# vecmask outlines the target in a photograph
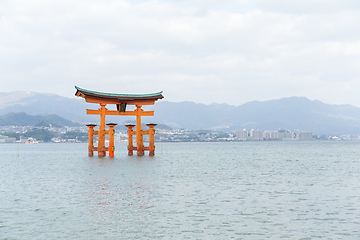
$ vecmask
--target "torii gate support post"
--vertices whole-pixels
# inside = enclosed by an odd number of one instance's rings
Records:
[[[109,145],[108,149],[109,153],[109,157],[114,157],[115,146],[114,145],[114,137],[115,131],[114,127],[118,124],[112,123],[108,123],[110,124],[106,124],[109,128]]]
[[[93,124],[87,124],[89,125],[85,125],[89,128],[88,132],[89,138],[88,153],[89,156],[93,156],[93,143],[94,127],[97,125]]]
[[[141,109],[142,105],[136,105],[137,109],[136,110],[137,114],[136,119],[136,133],[137,151],[137,155],[139,156],[143,156],[144,154],[143,136],[143,133],[141,123],[141,118],[142,112],[143,110]]]
[[[149,154],[150,156],[154,156],[155,154],[155,150],[154,137],[155,131],[154,127],[158,124],[147,124],[147,125],[149,128]]]
[[[127,124],[129,125],[125,125],[128,129],[127,133],[128,135],[128,155],[131,156],[133,155],[133,149],[134,151],[133,142],[133,137],[134,131],[132,130],[135,125],[131,124]]]
[[[98,156],[106,156],[105,143],[105,117],[106,111],[107,109],[105,108],[106,104],[100,103],[101,108],[99,109],[101,113],[100,116],[100,121],[99,130],[98,135],[99,133],[98,144]]]

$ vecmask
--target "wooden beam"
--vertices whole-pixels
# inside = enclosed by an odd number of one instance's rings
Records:
[[[158,99],[140,100],[135,100],[131,101],[114,99],[109,99],[97,97],[90,96],[86,96],[84,97],[86,101],[86,102],[93,103],[99,103],[110,104],[114,104],[127,103],[127,105],[154,105],[155,103]]]
[[[113,110],[106,110],[105,113],[105,115],[122,115],[133,116],[137,116],[137,112],[133,111],[120,112]],[[100,115],[101,113],[101,111],[100,110],[86,109],[87,110],[87,114],[94,115]],[[154,111],[142,111],[141,114],[141,116],[154,116]]]
[[[142,131],[143,135],[148,135],[149,133],[149,131]],[[136,131],[132,131],[131,133],[132,135],[136,135]]]

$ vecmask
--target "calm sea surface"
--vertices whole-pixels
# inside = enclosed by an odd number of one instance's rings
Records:
[[[221,143],[157,143],[156,156],[148,157],[127,156],[126,144],[117,144],[114,158],[87,157],[87,144],[42,144],[32,145],[0,144],[0,239],[226,239],[360,239],[360,142],[324,142],[243,142]]]

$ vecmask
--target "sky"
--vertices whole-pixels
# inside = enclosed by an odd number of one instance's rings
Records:
[[[350,104],[360,108],[360,0],[354,0],[160,0],[154,1],[136,0],[0,0],[0,92],[27,91],[56,94],[74,98],[75,86],[91,90],[116,93],[150,93],[163,91],[164,99],[172,102],[191,101],[204,104],[221,103],[237,105],[256,100],[263,101],[294,96],[300,96],[333,104]]]

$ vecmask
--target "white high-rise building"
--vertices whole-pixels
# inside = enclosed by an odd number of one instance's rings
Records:
[[[263,134],[260,130],[256,130],[252,129],[250,132],[250,136],[252,137],[252,140],[263,140]]]
[[[265,140],[279,140],[279,132],[275,131],[265,131],[263,134],[264,141]]]
[[[270,140],[271,138],[271,133],[269,131],[265,131],[263,134],[264,141],[265,140]]]
[[[248,133],[247,130],[243,129],[245,130],[240,130],[236,132],[236,136],[237,140],[244,141],[246,141],[248,137]]]
[[[313,140],[313,136],[312,132],[306,132],[305,131],[297,133],[297,138],[300,140]]]
[[[279,138],[283,140],[293,139],[295,136],[293,132],[285,130],[280,130],[278,131],[279,135]]]
[[[270,132],[270,136],[271,140],[279,140],[280,139],[279,132],[275,131],[271,131],[273,132]]]

